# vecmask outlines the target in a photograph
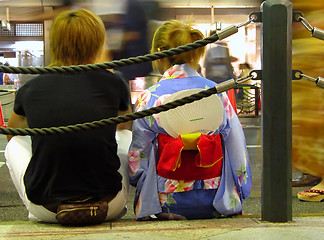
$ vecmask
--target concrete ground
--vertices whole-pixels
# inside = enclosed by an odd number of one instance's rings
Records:
[[[240,118],[243,125],[247,143],[253,176],[253,188],[250,196],[244,203],[243,208],[245,215],[237,217],[208,220],[170,221],[151,221],[143,222],[134,220],[134,216],[132,202],[134,195],[134,188],[131,188],[131,192],[128,203],[128,212],[121,220],[102,224],[97,226],[85,227],[64,227],[54,224],[35,223],[27,220],[27,211],[20,200],[12,183],[4,159],[3,153],[6,143],[5,136],[0,135],[0,239],[120,239],[222,239],[304,239],[323,239],[324,233],[324,203],[308,202],[302,202],[297,199],[296,195],[298,191],[304,190],[304,188],[293,188],[292,194],[293,198],[293,221],[286,223],[270,223],[261,221],[261,174],[262,168],[260,138],[260,117],[249,116]],[[294,172],[293,177],[298,176],[298,173]]]
[[[323,239],[324,233],[324,217],[299,217],[288,223],[272,223],[262,222],[257,218],[234,218],[228,219],[206,220],[174,221],[163,221],[137,222],[133,220],[121,220],[116,222],[104,223],[100,225],[91,227],[64,227],[54,224],[33,223],[24,221],[0,223],[0,239],[31,239],[35,240],[40,239],[44,240],[49,239],[85,239],[89,240],[112,239],[131,239],[170,240],[174,239],[191,240],[234,240],[238,239],[263,240],[283,239],[294,240],[300,240]]]

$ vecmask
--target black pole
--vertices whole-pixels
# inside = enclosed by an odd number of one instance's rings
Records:
[[[286,0],[266,0],[261,7],[263,27],[262,46],[262,147],[263,169],[262,192],[262,220],[273,222],[286,222],[292,220],[292,191],[291,187],[292,163],[292,142],[292,119],[291,92],[292,70],[292,50],[291,46],[292,26],[292,5],[290,1]]]

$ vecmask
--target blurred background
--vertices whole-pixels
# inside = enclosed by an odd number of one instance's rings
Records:
[[[221,30],[232,24],[238,24],[247,20],[249,13],[260,10],[261,0],[219,0],[215,1],[207,0],[78,0],[0,0],[0,18],[1,22],[0,39],[0,63],[6,63],[12,66],[24,66],[41,67],[50,64],[50,57],[48,35],[53,18],[61,11],[81,7],[90,9],[99,15],[104,22],[107,30],[107,41],[106,48],[109,49],[102,60],[107,61],[141,55],[149,53],[153,34],[157,27],[165,20],[174,19],[182,20],[191,24],[198,29],[207,37],[211,31]],[[246,70],[245,63],[252,69],[261,69],[260,54],[260,24],[251,24],[245,27],[240,28],[238,33],[223,40],[228,50],[228,55],[232,57],[229,76],[239,77]],[[160,78],[157,74],[152,72],[151,63],[147,63],[116,69],[130,82],[133,104],[138,93],[156,82]],[[10,74],[11,84],[15,84],[15,89],[33,77],[28,75]],[[245,109],[239,109],[239,112],[251,113],[249,102],[254,102],[254,91],[245,91],[247,102],[238,101],[238,104],[245,104]],[[204,59],[201,59],[201,74],[206,75]],[[218,45],[210,43],[207,48],[212,48]],[[224,75],[225,70],[220,68],[219,72]],[[224,60],[216,60],[218,65]],[[242,90],[239,95],[242,101]]]

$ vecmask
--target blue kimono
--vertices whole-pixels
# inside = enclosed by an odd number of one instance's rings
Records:
[[[226,94],[221,92],[218,96],[224,107],[222,124],[213,134],[220,133],[223,141],[223,163],[221,176],[209,179],[190,181],[167,179],[158,175],[156,169],[159,158],[157,137],[161,133],[167,134],[165,130],[159,126],[154,116],[138,119],[133,122],[133,137],[128,156],[129,164],[130,183],[136,187],[134,206],[136,219],[146,219],[154,215],[169,219],[190,219],[209,218],[242,214],[242,201],[249,196],[252,185],[251,173],[243,129],[237,116],[234,111]],[[188,89],[207,89],[215,86],[215,83],[202,77],[187,64],[174,66],[166,71],[158,83],[143,91],[138,98],[135,107],[135,111],[139,111],[163,104],[164,100],[173,93]]]

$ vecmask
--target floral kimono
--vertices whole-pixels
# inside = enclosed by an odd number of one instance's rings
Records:
[[[223,142],[223,163],[220,176],[201,180],[179,180],[169,179],[159,176],[156,169],[159,160],[158,147],[158,134],[168,134],[158,123],[154,116],[138,119],[133,122],[133,137],[128,156],[130,180],[131,184],[136,187],[134,206],[136,219],[146,219],[154,215],[169,219],[188,219],[213,218],[221,215],[228,216],[242,213],[242,201],[249,196],[252,185],[251,173],[244,135],[240,122],[232,107],[226,94],[221,92],[218,96],[224,106],[223,121],[218,129],[209,135],[220,134]],[[215,83],[202,77],[187,64],[174,66],[166,71],[158,83],[143,91],[138,98],[135,107],[135,112],[161,105],[167,97],[176,92],[188,89],[207,89],[215,86]]]

